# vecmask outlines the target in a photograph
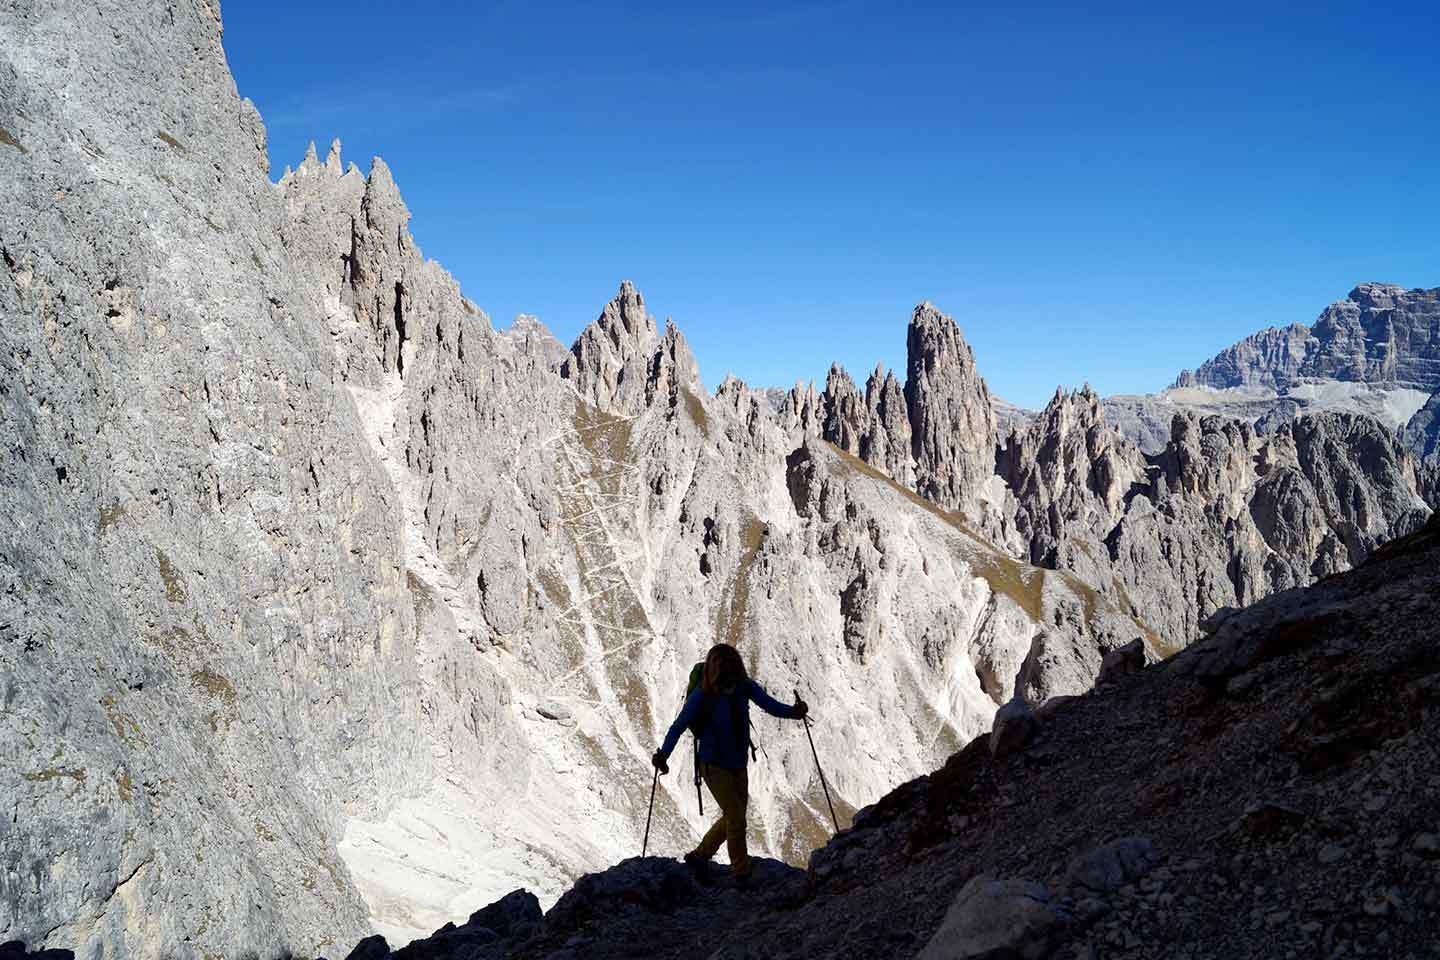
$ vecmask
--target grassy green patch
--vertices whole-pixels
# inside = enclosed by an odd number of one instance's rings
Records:
[[[234,706],[238,699],[235,689],[229,680],[223,675],[206,669],[202,669],[192,672],[191,677],[192,684],[206,693],[213,698],[220,700],[228,706]]]
[[[572,605],[572,598],[566,583],[553,568],[547,567],[541,569],[537,574],[542,590],[553,606],[563,610],[569,609]]]
[[[97,531],[101,533],[117,525],[119,521],[125,514],[125,510],[122,504],[118,502],[110,506],[100,508]]]
[[[156,555],[159,567],[160,576],[164,584],[166,599],[172,603],[181,603],[187,598],[183,579],[178,570],[163,551],[156,549]]]
[[[706,439],[710,438],[709,419],[702,401],[695,393],[687,388],[682,388],[683,398],[688,412],[691,418],[700,429]]]
[[[406,584],[417,606],[433,606],[434,596],[428,585],[417,576],[411,569],[406,568]]]
[[[128,746],[145,743],[137,723],[119,710],[117,698],[112,694],[108,694],[99,701],[119,739]]]
[[[735,578],[728,591],[728,596],[722,598],[717,617],[717,641],[739,648],[743,644],[745,623],[747,619],[750,593],[750,573],[756,555],[766,533],[766,525],[755,516],[747,514],[742,530],[742,553]]]
[[[787,808],[788,827],[782,835],[778,850],[783,860],[794,866],[805,868],[812,852],[828,843],[834,832],[824,791],[817,778],[807,788],[804,798],[793,800]],[[836,794],[832,784],[829,796],[834,803],[835,815],[842,829],[849,827],[857,810]]]
[[[61,778],[72,778],[78,783],[84,783],[86,779],[86,771],[82,769],[49,768],[37,772],[22,774],[22,779],[34,782],[46,782]]]

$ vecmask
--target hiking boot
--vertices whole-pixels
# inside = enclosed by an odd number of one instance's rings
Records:
[[[683,861],[697,881],[704,883],[708,881],[707,872],[707,866],[709,859],[702,856],[692,850],[684,855]]]

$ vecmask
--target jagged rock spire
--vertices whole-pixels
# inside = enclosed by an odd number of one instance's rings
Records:
[[[977,371],[974,356],[955,321],[927,301],[915,308],[907,334],[907,381],[904,392],[909,416],[917,492],[946,508],[966,510],[972,507],[981,487],[995,471],[995,417],[987,387]]]
[[[676,399],[681,388],[702,393],[694,358],[681,332],[669,322],[663,335],[658,331],[654,318],[646,310],[643,294],[627,279],[599,316],[578,336],[560,370],[562,377],[573,381],[582,398],[603,410],[636,414],[659,395]]]

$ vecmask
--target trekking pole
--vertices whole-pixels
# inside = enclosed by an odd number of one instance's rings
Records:
[[[838,823],[831,800],[826,780],[819,762],[818,756],[810,729],[808,714],[802,718],[815,762],[825,795],[836,835],[839,831]],[[794,692],[797,702],[801,700],[797,687]]]
[[[659,769],[657,767],[652,780],[652,788],[643,842],[642,843],[642,859],[648,851],[648,838],[653,810],[656,788],[658,784]]]
[[[761,753],[766,757],[767,763],[769,760],[768,752],[758,737],[758,730],[755,726],[752,719],[750,722],[750,728],[755,736],[755,741],[759,748]]]

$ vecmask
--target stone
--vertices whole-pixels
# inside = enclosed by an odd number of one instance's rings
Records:
[[[502,938],[514,937],[539,924],[542,918],[542,913],[538,899],[529,891],[521,889],[512,892],[469,916],[468,924],[489,929]]]
[[[1022,749],[1032,741],[1039,729],[1040,723],[1032,707],[1025,701],[1017,697],[1009,701],[996,712],[989,742],[991,755],[1000,758]]]
[[[1284,831],[1294,829],[1306,821],[1306,814],[1302,811],[1286,804],[1273,801],[1260,801],[1248,807],[1241,816],[1238,822],[1239,829],[1253,836],[1271,836]]]
[[[1143,638],[1137,638],[1122,646],[1104,654],[1096,684],[1116,682],[1124,677],[1132,675],[1145,667],[1146,658]]]
[[[982,874],[971,879],[959,892],[936,932],[917,956],[917,960],[959,960],[1006,957],[1035,960],[1049,956],[1069,922],[1069,915],[1052,902],[1044,885],[1033,881],[1005,880]]]
[[[1119,891],[1125,886],[1143,878],[1159,863],[1159,857],[1152,841],[1142,835],[1116,839],[1075,857],[1069,863],[1064,877],[1067,887],[1083,890],[1101,896]]]
[[[384,960],[392,954],[385,937],[375,934],[362,939],[346,956],[346,960]]]

